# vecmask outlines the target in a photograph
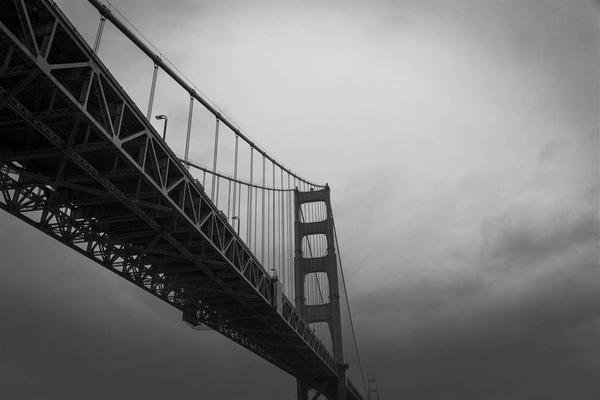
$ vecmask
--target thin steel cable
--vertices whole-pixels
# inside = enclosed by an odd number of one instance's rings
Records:
[[[238,207],[237,211],[238,223],[238,227],[237,231],[238,235],[240,234],[241,226],[241,197],[242,185],[240,184],[238,184]]]
[[[368,393],[361,360],[359,350],[357,343],[356,335],[351,311],[347,290],[344,273],[343,266],[341,258],[339,245],[337,233],[335,223],[333,217],[333,211],[331,210],[332,221],[334,233],[335,244],[337,251],[337,256],[340,268],[342,280],[348,313],[352,333],[353,341],[355,349],[357,356],[358,363],[364,390],[365,390],[365,395]]]
[[[193,114],[194,96],[190,96],[190,101],[188,119],[187,130],[185,146],[184,160],[187,161],[189,160],[189,147],[190,143],[191,133]]]
[[[253,229],[254,244],[253,253],[256,254],[258,250],[258,236],[257,234],[258,230],[257,225],[258,227],[258,191],[256,188],[252,187],[252,192],[254,208],[253,213],[254,220]]]
[[[248,213],[247,220],[247,226],[248,246],[252,249],[252,194],[251,187],[246,188],[248,192],[247,213]],[[251,148],[250,153],[250,182],[252,185],[253,181],[253,148]]]
[[[277,193],[280,199],[279,207],[280,227],[280,233],[279,237],[280,243],[279,247],[280,249],[280,255],[282,274],[282,278],[285,282],[286,275],[285,260],[285,242],[284,237],[285,221],[284,217],[285,217],[283,203],[284,200],[282,191]],[[280,169],[280,188],[283,189],[283,170]]]
[[[267,219],[266,223],[267,227],[266,250],[267,254],[266,255],[267,263],[273,271],[274,270],[273,266],[270,261],[271,261],[271,250],[270,252],[271,236],[271,195],[268,193],[266,201],[266,215]]]
[[[147,112],[146,117],[149,121],[151,118],[154,101],[155,92],[157,80],[158,71],[159,67],[156,63],[154,63],[153,72],[152,82],[150,91]],[[167,138],[163,136],[163,140]]]
[[[292,281],[294,276],[293,265],[293,259],[292,252],[293,254],[292,245],[292,237],[293,239],[292,229],[293,219],[290,200],[291,198],[291,194],[288,190],[287,195],[288,231],[288,253],[287,255],[288,259],[288,263],[289,275],[288,284],[286,288],[286,293],[291,294]],[[291,175],[287,174],[287,189],[290,190],[290,176]]]
[[[211,197],[211,201],[214,197],[215,189],[215,180],[216,176],[214,173],[216,172],[217,166],[218,153],[219,135],[219,120],[220,119],[216,118],[215,131],[214,149],[213,156],[213,167],[212,169],[213,173],[212,178]]]
[[[219,192],[221,188],[220,186],[221,178],[220,176],[217,176],[217,196],[215,200],[215,205],[216,203],[217,208],[219,208]]]
[[[262,167],[263,165],[262,174],[262,188],[261,199],[262,203],[261,220],[261,259],[264,264],[265,236],[265,196],[264,198],[265,190],[265,158],[263,155],[262,161],[263,160]]]
[[[228,196],[227,213],[227,217],[229,221],[230,215],[231,195],[231,185],[232,181],[230,179],[228,182]]]
[[[207,167],[193,161],[186,161],[180,158],[179,161],[195,169],[205,172],[210,175],[214,175],[230,181],[244,186],[253,187],[259,189],[263,189],[269,191],[287,191],[289,190],[287,189],[276,188],[254,184],[234,178],[225,174],[217,172],[213,172]],[[288,191],[294,191],[292,188]]]
[[[233,183],[233,198],[232,213],[234,214],[231,222],[233,226],[233,219],[238,219],[238,228],[239,228],[239,212],[237,215],[236,213],[237,189],[237,183]],[[234,180],[237,180],[238,160],[238,147],[239,137],[237,134],[235,137],[234,160]],[[239,229],[235,231],[239,234]]]
[[[275,221],[276,213],[275,193],[273,190],[272,195],[272,247],[273,245],[272,252],[272,257],[273,267],[277,269],[277,276],[279,276],[279,269],[276,262],[276,250],[275,243],[276,227],[276,223]],[[273,189],[275,189],[275,165],[276,164],[272,163],[272,181]]]
[[[99,48],[103,32],[104,26],[106,19],[105,17],[101,15],[95,41],[93,48],[93,52],[97,55]]]

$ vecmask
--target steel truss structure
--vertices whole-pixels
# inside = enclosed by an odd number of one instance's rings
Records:
[[[148,292],[182,311],[184,320],[194,325],[205,324],[312,386],[329,398],[335,397],[339,365],[286,297],[281,294],[276,280],[272,279],[234,230],[141,112],[55,4],[49,0],[5,0],[0,3],[0,207],[10,213]],[[358,392],[348,385],[347,399],[360,399]]]

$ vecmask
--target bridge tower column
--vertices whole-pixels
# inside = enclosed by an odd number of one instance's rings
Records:
[[[329,329],[333,350],[333,356],[338,364],[338,380],[335,390],[338,398],[332,400],[346,400],[346,373],[347,365],[343,360],[343,349],[341,325],[340,300],[338,279],[337,260],[335,245],[333,218],[330,199],[330,189],[327,184],[323,189],[304,192],[295,189],[295,246],[294,269],[295,293],[295,307],[298,313],[303,316],[308,323],[326,323]],[[305,287],[306,276],[313,273],[325,273],[328,281],[329,297],[328,302],[321,304],[306,304]],[[303,252],[303,239],[310,235],[321,235],[325,235],[327,246],[327,254],[319,257],[313,257]],[[324,202],[327,217],[320,221],[307,221],[302,212],[302,204]],[[308,383],[298,378],[297,385],[298,400],[304,400],[308,398]]]
[[[377,386],[377,383],[375,378],[368,378],[367,382],[368,384],[368,391],[367,396],[368,394],[368,399],[366,400],[379,400],[379,394]]]

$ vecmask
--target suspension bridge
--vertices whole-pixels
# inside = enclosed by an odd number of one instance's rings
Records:
[[[0,207],[181,311],[183,320],[193,327],[210,327],[297,378],[297,399],[363,399],[368,395],[359,356],[360,390],[347,378],[349,365],[345,360],[341,313],[347,311],[354,350],[358,356],[328,186],[311,182],[291,170],[250,139],[233,121],[218,109],[121,14],[97,0],[88,0],[98,13],[99,23],[95,40],[89,45],[52,0],[5,0],[0,3]],[[144,113],[102,62],[99,52],[107,20],[143,53],[152,71]],[[167,116],[160,116],[166,127],[161,136],[151,123],[158,73],[174,81],[187,94],[187,125],[183,155],[176,154],[166,141]],[[190,160],[190,138],[196,130],[194,117],[201,111],[211,117],[212,146],[208,160]]]

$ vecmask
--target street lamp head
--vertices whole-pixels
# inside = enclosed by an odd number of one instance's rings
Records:
[[[158,115],[156,115],[155,118],[157,120],[163,120],[165,121],[163,127],[163,134],[162,136],[163,140],[166,140],[166,135],[168,119],[166,115],[162,114]]]

